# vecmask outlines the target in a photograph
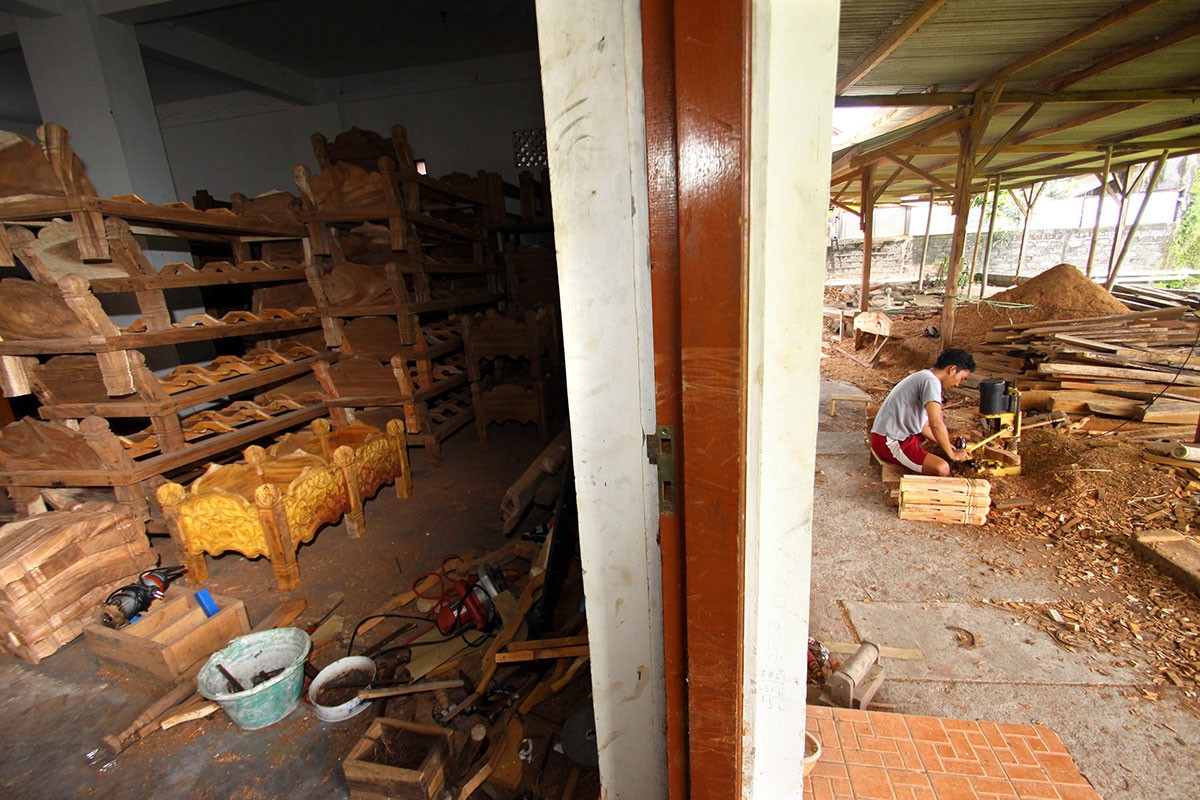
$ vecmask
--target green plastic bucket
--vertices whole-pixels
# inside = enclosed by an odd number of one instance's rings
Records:
[[[197,679],[199,691],[206,698],[219,704],[238,727],[247,730],[262,729],[286,717],[299,703],[304,676],[303,667],[311,647],[311,639],[307,633],[297,628],[281,628],[244,635],[233,640],[227,647],[211,656],[199,673]],[[240,692],[232,692],[226,679],[217,668],[218,663],[247,689]],[[279,674],[257,685],[253,685],[255,675],[281,670]]]

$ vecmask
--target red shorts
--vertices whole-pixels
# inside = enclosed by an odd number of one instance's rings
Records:
[[[891,439],[875,433],[871,433],[870,442],[872,450],[884,461],[900,465],[913,472],[920,473],[925,459],[929,453],[920,446],[922,438],[920,434],[913,435],[902,441]]]

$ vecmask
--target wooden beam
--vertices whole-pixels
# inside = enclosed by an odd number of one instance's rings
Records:
[[[1028,54],[968,86],[967,90],[972,91],[992,85],[1028,67],[1067,49],[1095,35],[1108,30],[1131,17],[1162,2],[1162,0],[1136,0]]]
[[[873,221],[874,201],[873,182],[876,165],[872,164],[864,168],[861,185],[861,197],[862,211],[860,219],[860,226],[863,232],[863,250],[859,310],[865,313],[869,308],[869,289],[871,273],[871,261],[873,242]],[[855,349],[861,348],[864,331],[857,330],[855,336]]]
[[[991,247],[993,239],[996,213],[1000,188],[1003,178],[1003,174],[997,174],[992,196],[992,200],[982,271],[980,299],[984,299],[986,287],[988,283],[989,270]]]
[[[957,297],[957,285],[965,243],[967,220],[973,168],[972,131],[969,127],[959,133],[962,151],[959,158],[955,183],[956,191],[953,208],[955,217],[949,257],[948,271],[943,296],[943,310],[941,324],[941,350],[949,348],[953,339]],[[981,118],[982,108],[977,104],[973,111],[971,121],[972,126]]]
[[[1042,182],[1033,185],[1024,190],[1024,203],[1017,202],[1022,207],[1023,219],[1022,230],[1014,276],[1014,280],[1019,279],[1031,216],[1035,205],[1045,187],[1046,183]]]
[[[1141,89],[1108,89],[1065,91],[1007,91],[1001,105],[1088,103],[1141,102],[1197,99],[1200,95],[1200,85],[1196,85],[1194,79],[1184,86],[1152,87]],[[856,95],[839,96],[835,100],[835,108],[950,107],[969,105],[974,97],[973,92],[963,91],[953,92],[942,92]]]
[[[981,169],[991,162],[1025,126],[1042,107],[1043,103],[1033,103],[1009,128],[996,142],[991,145],[989,150],[976,164],[976,169]]]
[[[1162,50],[1194,37],[1200,34],[1200,17],[1195,17],[1187,24],[1173,29],[1168,32],[1155,34],[1118,50],[1094,61],[1090,64],[1068,73],[1050,84],[1048,89],[1052,91],[1060,89]]]
[[[925,267],[933,213],[934,209],[934,191],[930,190],[928,205],[927,223],[922,248],[921,259],[918,274],[918,292],[923,292],[924,286],[924,269]]]
[[[1120,194],[1120,201],[1117,220],[1114,228],[1112,245],[1106,275],[1111,275],[1115,261],[1127,211],[1127,201],[1132,185],[1130,178],[1131,166],[1126,166],[1124,172],[1124,180],[1118,183]],[[1114,173],[1114,181],[1118,180]]]
[[[969,120],[959,112],[951,112],[935,119],[926,121],[914,130],[904,128],[843,150],[836,158],[832,167],[833,182],[844,180],[850,172],[885,158],[888,152],[893,152],[924,143],[936,141],[959,131],[969,124]],[[897,134],[905,134],[899,138],[894,138]]]
[[[883,184],[875,191],[874,198],[874,202],[878,202],[878,200],[887,190],[904,170],[903,164],[893,172],[889,178],[885,180]]]
[[[856,216],[861,216],[861,210],[836,200],[831,200],[831,204],[848,212]]]
[[[910,37],[944,5],[948,0],[925,0],[911,15],[895,25],[895,29],[866,56],[861,60],[837,83],[835,93],[840,94],[858,82],[885,59]]]
[[[1085,277],[1091,278],[1103,206],[1105,198],[1108,193],[1107,187],[1112,160],[1112,148],[1107,148],[1103,170],[1099,176],[1100,182],[1095,221],[1092,232],[1087,263],[1085,273]]]
[[[984,216],[987,206],[987,202],[991,187],[991,179],[989,178],[986,183],[983,195],[983,202],[980,213],[968,275],[966,290],[966,299],[970,299],[975,272],[975,268],[982,232]]]
[[[951,194],[954,190],[950,184],[938,178],[931,173],[914,165],[911,158],[907,159],[903,159],[893,154],[889,153],[884,156],[886,158],[927,180],[933,185],[940,187]]]
[[[1164,149],[1155,164],[1141,203],[1129,231],[1126,236],[1120,253],[1106,280],[1105,288],[1111,291],[1116,281],[1117,276],[1129,249],[1140,223],[1143,214],[1154,191],[1170,151]],[[1137,184],[1133,184],[1128,188],[1133,189]]]

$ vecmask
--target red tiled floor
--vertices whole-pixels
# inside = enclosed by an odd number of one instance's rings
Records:
[[[1058,736],[1046,728],[818,707],[809,707],[807,728],[823,742],[822,758],[805,783],[805,795],[820,800],[1102,800],[1078,770]]]

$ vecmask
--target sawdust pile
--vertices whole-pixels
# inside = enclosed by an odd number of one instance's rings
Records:
[[[985,335],[996,326],[1039,321],[1049,319],[1071,319],[1116,314],[1128,313],[1129,309],[1101,286],[1087,278],[1075,266],[1063,263],[1007,291],[993,296],[986,302],[970,307],[960,307],[954,331],[954,345],[968,349],[982,342]],[[1025,304],[1032,308],[1012,308],[996,305],[998,303]]]

